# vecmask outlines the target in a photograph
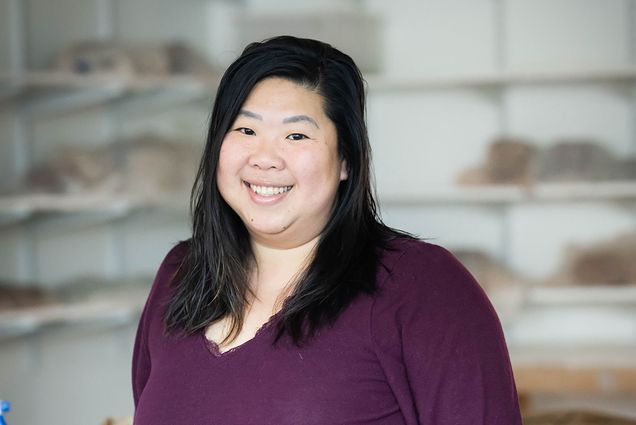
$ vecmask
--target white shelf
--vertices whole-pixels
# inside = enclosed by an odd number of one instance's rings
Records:
[[[384,205],[402,205],[447,204],[497,204],[530,203],[573,201],[625,201],[636,200],[636,181],[608,181],[604,182],[556,183],[542,183],[530,186],[505,185],[424,187],[418,192],[391,194],[383,193],[379,194],[380,203]]]
[[[419,193],[380,194],[379,198],[381,205],[394,206],[404,206],[442,204],[504,205],[518,203],[573,201],[636,201],[636,182],[615,181],[617,182],[557,184],[543,184],[530,187],[522,187],[509,185],[464,187],[456,186],[423,188]],[[187,195],[147,199],[130,195],[90,193],[72,194],[30,194],[0,197],[0,224],[26,220],[37,214],[80,213],[97,213],[112,216],[123,216],[142,208],[158,208],[186,212],[188,207]]]
[[[87,89],[108,88],[123,91],[139,91],[159,89],[180,89],[184,90],[201,89],[207,89],[218,86],[220,75],[199,76],[185,75],[155,76],[127,76],[104,73],[88,74],[84,75],[65,72],[49,71],[32,71],[19,74],[0,73],[0,85],[17,88],[23,90],[52,89]]]
[[[422,90],[460,88],[493,88],[514,85],[577,84],[577,83],[632,82],[636,81],[636,67],[630,67],[621,68],[586,70],[577,69],[573,70],[522,72],[498,72],[470,75],[427,77],[418,78],[410,77],[398,77],[374,75],[370,75],[366,78],[372,91],[389,91]]]
[[[510,346],[510,354],[512,362],[516,366],[535,366],[544,365],[559,366],[571,368],[588,367],[600,367],[604,366],[619,367],[625,367],[636,369],[636,345],[631,345],[627,344],[622,346],[613,346],[609,347],[591,346],[587,347],[577,346],[568,347],[564,346],[557,347],[553,346],[537,345]]]
[[[84,75],[65,72],[42,70],[44,71],[28,71],[20,74],[0,73],[0,100],[23,94],[46,92],[48,90],[76,90],[85,89],[106,91],[115,97],[130,93],[158,90],[176,90],[193,92],[205,95],[216,89],[222,74],[211,74],[203,76],[189,75],[154,76],[126,76],[114,74],[88,74]],[[375,74],[369,74],[365,76],[371,91],[406,90],[425,90],[432,89],[496,87],[500,86],[614,82],[636,82],[636,67],[629,66],[620,68],[585,70],[576,69],[571,70],[523,72],[495,72],[480,74],[449,76],[419,77],[403,77]]]
[[[104,74],[81,75],[70,73],[42,71],[17,74],[0,74],[0,101],[18,100],[22,102],[27,102],[32,113],[42,114],[80,108],[116,100],[132,95],[144,97],[151,97],[149,105],[167,103],[171,105],[181,102],[185,102],[208,98],[214,93],[220,79],[220,75],[198,76],[180,75],[160,77],[145,76],[145,77]]]
[[[619,306],[636,306],[636,285],[631,284],[619,286],[615,285],[599,285],[590,286],[561,286],[557,287],[539,286],[528,289],[525,295],[527,302],[533,305],[550,306],[558,307],[567,306],[579,306],[583,305],[598,306],[606,305]]]
[[[169,196],[159,199],[145,199],[133,196],[112,194],[79,193],[62,195],[50,194],[39,194],[19,195],[7,197],[0,197],[0,223],[11,223],[28,219],[37,214],[80,213],[96,213],[116,217],[124,216],[142,208],[159,208],[177,211],[183,210],[185,212],[189,204],[185,197]]]
[[[111,324],[115,325],[129,323],[137,317],[144,305],[147,295],[147,291],[143,291],[138,288],[133,288],[120,294],[107,296],[64,304],[54,304],[24,309],[18,309],[0,313],[0,339],[15,337],[36,333],[46,327],[91,324],[95,323],[102,324]]]

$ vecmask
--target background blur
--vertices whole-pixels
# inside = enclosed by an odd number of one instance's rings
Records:
[[[132,415],[130,364],[136,322],[158,264],[173,244],[188,237],[187,198],[204,137],[211,104],[220,74],[247,42],[285,33],[324,39],[353,56],[368,79],[368,118],[379,196],[385,221],[450,249],[469,267],[489,294],[502,319],[525,412],[583,409],[636,418],[636,6],[635,0],[324,0],[320,2],[189,0],[0,0],[0,398],[14,402],[9,424],[98,425],[105,417]]]

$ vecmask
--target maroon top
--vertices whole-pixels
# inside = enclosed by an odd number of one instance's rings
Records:
[[[383,254],[377,277],[380,292],[374,296],[361,295],[345,310],[332,327],[324,328],[305,346],[298,348],[285,336],[276,346],[271,345],[277,314],[261,328],[254,338],[222,354],[215,343],[208,341],[202,332],[184,338],[164,337],[162,317],[171,294],[170,279],[184,253],[185,242],[170,251],[159,270],[140,321],[133,356],[133,385],[136,425],[330,425],[334,424],[399,425],[521,425],[518,401],[507,350],[498,318],[480,286],[449,251],[429,243],[399,239],[392,243],[395,249]]]

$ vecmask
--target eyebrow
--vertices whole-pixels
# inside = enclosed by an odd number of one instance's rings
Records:
[[[253,112],[243,109],[242,109],[238,112],[238,116],[239,115],[245,116],[249,118],[253,118],[259,120],[263,120],[262,116]]]
[[[317,123],[314,119],[306,115],[293,115],[282,120],[283,124],[293,123],[300,122],[307,122],[319,129],[320,128]],[[260,115],[249,110],[241,109],[238,114],[246,117],[256,119],[262,121],[263,117]]]
[[[310,117],[306,115],[297,115],[289,117],[288,117],[282,120],[284,124],[289,123],[293,123],[300,122],[304,121],[309,123],[319,129],[319,127],[315,120]]]

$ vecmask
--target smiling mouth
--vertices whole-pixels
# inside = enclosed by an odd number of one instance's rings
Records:
[[[247,187],[255,193],[261,196],[272,196],[281,194],[287,192],[291,190],[293,186],[261,186],[253,184],[247,182],[243,182]]]

